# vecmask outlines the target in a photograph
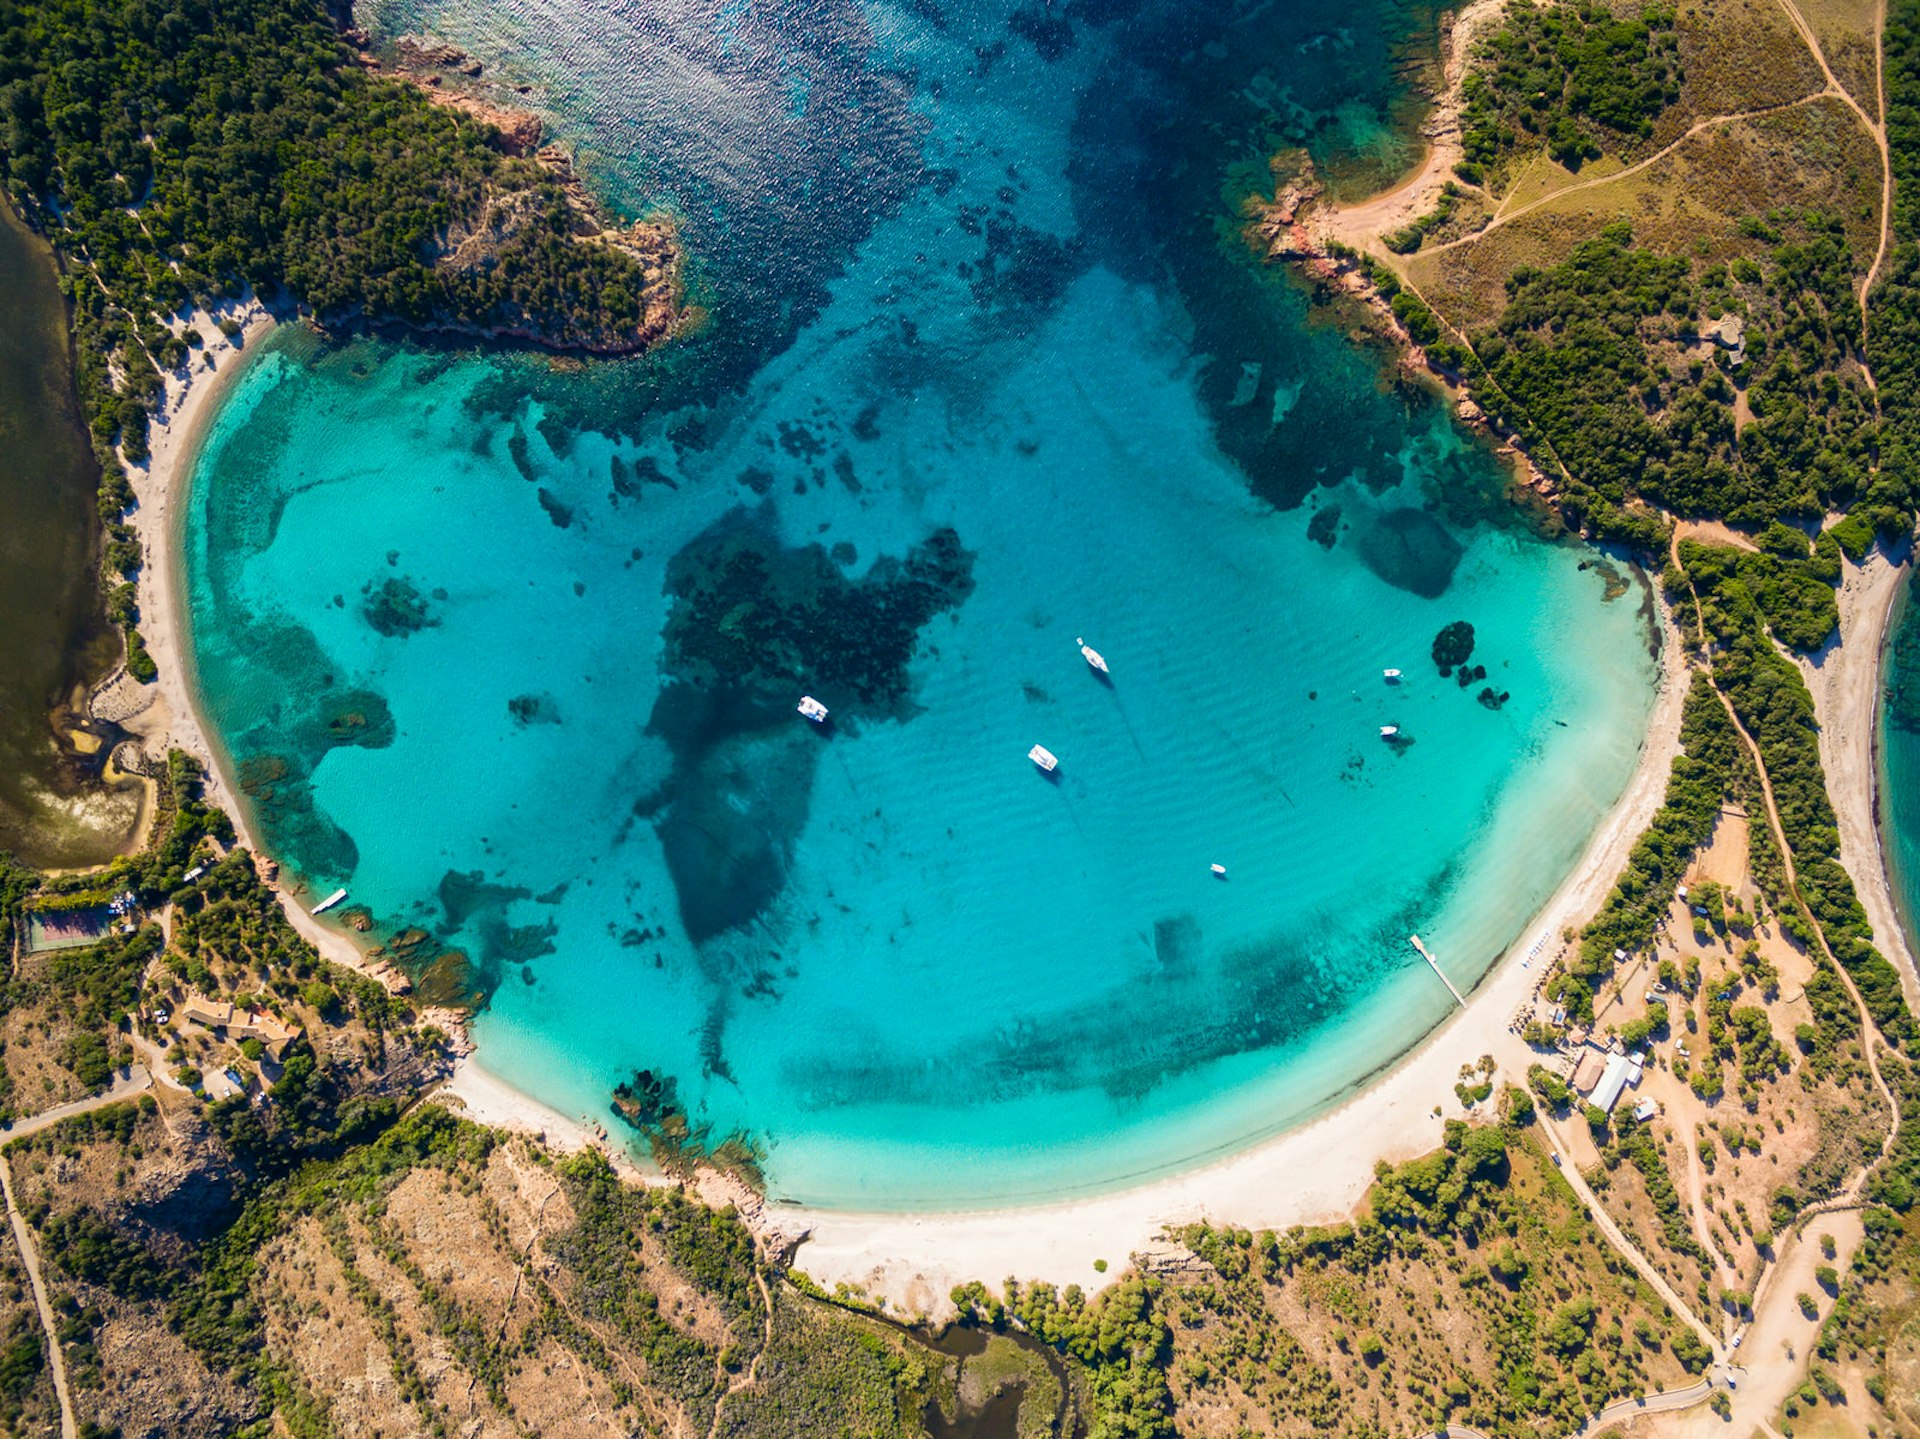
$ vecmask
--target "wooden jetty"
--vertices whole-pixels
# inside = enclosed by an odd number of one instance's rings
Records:
[[[1410,936],[1411,945],[1417,950],[1447,987],[1462,1008],[1467,1008],[1467,1001],[1441,969],[1434,957],[1416,934]]]

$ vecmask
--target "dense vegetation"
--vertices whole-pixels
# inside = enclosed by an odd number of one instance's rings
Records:
[[[148,421],[165,382],[206,338],[175,320],[191,306],[212,308],[250,287],[263,297],[288,296],[327,321],[359,316],[508,332],[563,347],[633,348],[658,337],[660,276],[625,248],[576,239],[583,222],[561,184],[540,164],[498,154],[488,130],[404,84],[369,74],[355,64],[318,3],[301,0],[0,0],[0,178],[16,206],[65,251],[78,384],[102,467],[103,570],[110,618],[126,632],[129,672],[150,681],[155,669],[138,632],[133,587],[141,552],[122,516],[132,500],[114,446],[135,464],[146,460]]]
[[[1484,42],[1479,61],[1463,85],[1463,178],[1478,182],[1484,171],[1520,152],[1531,153],[1544,145],[1553,159],[1570,168],[1650,135],[1660,113],[1679,98],[1682,77],[1671,8],[1647,4],[1637,15],[1619,15],[1603,4],[1541,4],[1519,0],[1508,8],[1502,26]]]
[[[1592,1018],[1595,987],[1613,969],[1615,951],[1640,952],[1650,948],[1695,851],[1710,838],[1731,779],[1739,742],[1720,702],[1707,683],[1692,680],[1684,703],[1680,751],[1673,759],[1663,803],[1632,850],[1624,870],[1603,905],[1583,931],[1580,947],[1566,969],[1549,982],[1549,995],[1565,1005],[1571,1017],[1583,1021]]]
[[[1758,527],[1783,518],[1814,523],[1830,511],[1853,509],[1866,525],[1900,533],[1911,520],[1910,478],[1878,468],[1878,432],[1871,393],[1851,357],[1861,338],[1861,316],[1852,288],[1855,263],[1838,220],[1819,214],[1774,213],[1744,227],[1754,254],[1724,265],[1656,253],[1635,244],[1628,224],[1617,221],[1551,269],[1519,268],[1507,279],[1508,304],[1496,322],[1472,336],[1472,353],[1447,341],[1435,347],[1436,359],[1490,378],[1477,392],[1488,412],[1520,433],[1562,490],[1558,504],[1569,524],[1657,549],[1664,529],[1654,506],[1685,516],[1712,516]]]
[[[1886,424],[1885,465],[1907,476],[1920,472],[1920,0],[1889,0],[1883,40],[1887,138],[1894,177],[1890,247],[1869,302],[1871,317],[1866,349],[1877,381],[1880,410]]]
[[[1572,1429],[1613,1396],[1652,1389],[1704,1364],[1705,1352],[1632,1282],[1613,1275],[1584,1212],[1527,1131],[1531,1110],[1512,1103],[1506,1125],[1448,1124],[1443,1148],[1407,1164],[1380,1167],[1365,1215],[1350,1225],[1275,1233],[1192,1225],[1179,1236],[1208,1266],[1087,1301],[1058,1301],[1040,1322],[1063,1323],[1111,1392],[1126,1397],[1111,1433],[1155,1434],[1164,1404],[1145,1359],[1164,1352],[1172,1402],[1207,1417],[1250,1413],[1261,1430],[1286,1434],[1399,1435],[1460,1423],[1491,1435],[1534,1435],[1549,1426]],[[960,1295],[991,1320],[998,1312],[976,1294]]]

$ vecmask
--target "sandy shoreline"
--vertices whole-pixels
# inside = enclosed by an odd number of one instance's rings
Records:
[[[1350,1215],[1371,1182],[1376,1161],[1412,1158],[1440,1142],[1442,1118],[1463,1113],[1452,1089],[1461,1066],[1490,1053],[1507,1077],[1519,1078],[1536,1056],[1508,1027],[1546,972],[1553,946],[1523,965],[1523,949],[1538,937],[1580,925],[1597,907],[1661,799],[1679,731],[1685,664],[1664,613],[1661,685],[1636,771],[1570,874],[1457,1013],[1384,1074],[1322,1117],[1227,1158],[1133,1188],[1049,1205],[955,1214],[829,1212],[756,1201],[723,1187],[709,1197],[740,1203],[764,1238],[783,1247],[803,1235],[794,1263],[822,1284],[856,1284],[897,1311],[941,1315],[954,1284],[1012,1276],[1104,1285],[1099,1259],[1116,1275],[1134,1253],[1152,1262],[1163,1229],[1202,1218],[1263,1228],[1333,1220]],[[150,465],[132,475],[140,506],[133,518],[149,560],[141,580],[142,629],[161,671],[158,701],[139,720],[151,746],[172,744],[194,754],[207,766],[212,793],[234,815],[243,843],[258,849],[221,754],[210,744],[189,680],[178,527],[188,469],[225,384],[239,368],[239,347],[221,342],[196,359],[192,382],[170,381],[165,423],[155,422]],[[478,1064],[457,1018],[435,1016],[458,1033],[462,1054],[443,1093],[477,1122],[540,1137],[558,1150],[599,1147],[634,1178],[643,1178],[592,1116],[567,1117]],[[348,936],[319,923],[294,894],[279,895],[293,927],[332,962],[381,976]],[[257,309],[244,316],[243,344],[251,347],[272,328],[273,319]]]
[[[1838,822],[1842,863],[1855,883],[1878,946],[1898,971],[1908,1006],[1920,1012],[1920,976],[1892,895],[1890,867],[1880,834],[1876,798],[1879,781],[1877,720],[1884,656],[1896,604],[1907,573],[1907,560],[1895,564],[1876,548],[1859,567],[1848,563],[1839,596],[1840,638],[1801,665],[1816,703],[1821,759]]]
[[[191,466],[224,391],[244,366],[244,358],[279,322],[260,305],[247,303],[213,315],[198,311],[187,318],[209,341],[192,357],[186,377],[168,376],[165,405],[151,427],[149,463],[126,468],[138,505],[129,519],[142,544],[144,564],[138,583],[141,632],[160,671],[151,703],[125,723],[153,757],[175,747],[195,756],[206,770],[209,795],[232,816],[240,843],[264,855],[222,754],[213,744],[190,679],[185,578],[181,561],[180,524]],[[621,1151],[606,1144],[604,1129],[586,1116],[570,1117],[517,1090],[473,1061],[473,1044],[458,1013],[434,1009],[421,1016],[454,1036],[455,1076],[441,1090],[477,1122],[532,1135],[563,1151],[600,1147],[624,1172],[639,1173]],[[372,961],[350,937],[313,917],[301,895],[275,888],[290,925],[328,961],[394,986],[400,976],[391,966]],[[218,318],[232,318],[243,327],[236,343],[219,333]]]
[[[858,1285],[899,1313],[950,1313],[949,1291],[968,1279],[1039,1278],[1096,1289],[1109,1281],[1093,1265],[1103,1259],[1116,1274],[1133,1253],[1150,1263],[1169,1248],[1154,1241],[1165,1228],[1202,1219],[1267,1229],[1350,1217],[1371,1183],[1376,1161],[1398,1162],[1438,1147],[1444,1118],[1464,1115],[1453,1089],[1461,1067],[1491,1054],[1503,1076],[1519,1082],[1538,1055],[1507,1027],[1548,970],[1555,944],[1527,964],[1525,951],[1535,938],[1582,925],[1609,892],[1631,848],[1662,801],[1679,734],[1685,679],[1685,658],[1663,608],[1661,686],[1636,771],[1566,879],[1469,996],[1470,1002],[1384,1075],[1326,1115],[1223,1160],[1134,1188],[1060,1204],[962,1214],[896,1214],[819,1211],[774,1204],[768,1212],[788,1230],[811,1229],[794,1263],[820,1283]]]

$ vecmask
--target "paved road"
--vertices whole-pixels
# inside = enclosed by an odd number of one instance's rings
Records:
[[[0,1144],[40,1131],[71,1117],[126,1100],[150,1088],[153,1082],[151,1074],[144,1065],[136,1064],[116,1071],[113,1082],[107,1090],[85,1099],[57,1106],[30,1117],[19,1119],[0,1127]]]

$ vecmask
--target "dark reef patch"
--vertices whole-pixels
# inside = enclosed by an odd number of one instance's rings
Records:
[[[675,601],[666,628],[667,670],[672,677],[710,688],[739,688],[784,700],[800,691],[817,693],[832,706],[852,704],[869,712],[897,713],[907,696],[907,670],[921,628],[934,616],[963,602],[973,589],[973,557],[950,527],[937,530],[902,558],[880,557],[859,581],[849,580],[819,543],[792,549],[780,547],[764,517],[735,510],[682,550],[668,566],[667,589]]]
[[[1409,505],[1386,509],[1355,530],[1356,553],[1369,570],[1386,582],[1423,598],[1437,598],[1447,591],[1465,548],[1441,522],[1424,510]]]
[[[508,710],[517,724],[524,726],[539,724],[556,725],[562,723],[557,702],[550,694],[543,693],[538,695],[526,694],[511,697],[507,703]]]
[[[573,522],[574,512],[547,488],[543,486],[537,490],[538,502],[552,524],[559,529],[569,528]]]
[[[1330,550],[1336,542],[1341,515],[1341,508],[1338,504],[1328,503],[1317,510],[1309,521],[1307,529],[1308,539]]]
[[[426,598],[408,576],[398,576],[370,582],[362,588],[362,616],[377,633],[389,638],[405,636],[439,623],[432,616]]]
[[[323,711],[326,742],[333,747],[349,746],[370,749],[388,748],[393,742],[398,731],[384,696],[370,690],[352,689],[330,697]]]
[[[674,601],[665,629],[665,673],[670,677],[649,718],[647,731],[665,741],[675,760],[663,793],[648,796],[636,811],[654,819],[688,936],[697,944],[752,923],[766,911],[785,884],[790,847],[806,820],[814,767],[831,733],[797,722],[793,707],[802,692],[823,698],[839,722],[911,716],[909,667],[922,627],[936,615],[961,604],[973,588],[972,557],[951,529],[939,529],[902,557],[882,556],[858,581],[848,578],[825,546],[784,547],[766,514],[734,511],[689,544],[668,566],[667,589]]]

